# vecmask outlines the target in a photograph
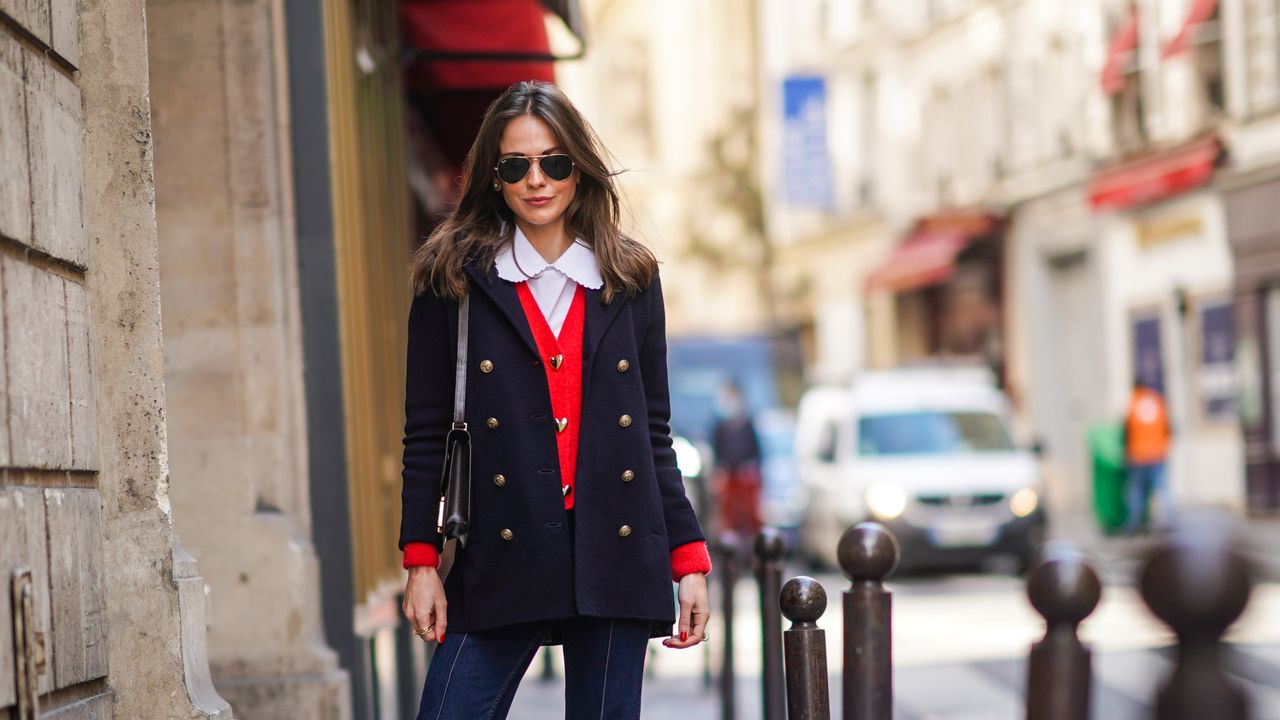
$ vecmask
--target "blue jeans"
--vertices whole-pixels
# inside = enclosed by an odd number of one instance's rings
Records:
[[[520,624],[483,632],[447,633],[445,643],[437,647],[429,668],[417,720],[499,720],[506,718],[519,683],[542,642],[551,634],[553,621]],[[566,720],[639,720],[643,671],[651,623],[645,620],[606,619],[581,617],[561,621],[566,683]]]
[[[1167,479],[1167,464],[1162,462],[1147,464],[1130,464],[1128,474],[1128,511],[1126,530],[1131,533],[1137,530],[1142,524],[1144,518],[1147,514],[1149,498],[1153,495],[1159,495],[1163,520],[1166,524],[1172,519],[1173,509],[1171,493]]]

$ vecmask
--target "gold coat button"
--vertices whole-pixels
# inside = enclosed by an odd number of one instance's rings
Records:
[[[636,474],[631,470],[627,470],[622,473],[621,478],[623,482],[629,482],[633,480]]]
[[[627,414],[623,414],[619,419],[619,425],[624,428],[628,427],[632,424],[632,420],[631,416]]]
[[[509,541],[513,539],[514,535],[510,529],[505,528],[500,531],[500,535],[504,540]]]
[[[497,429],[499,426],[499,422],[495,417],[490,417],[486,422],[488,429]]]
[[[621,372],[625,372],[629,369],[630,365],[629,361],[625,358],[620,360],[617,364],[617,371],[621,373]]]
[[[481,371],[485,373],[490,373],[494,370],[494,365],[492,361],[486,359],[481,361],[480,366]]]
[[[506,484],[506,477],[502,474],[496,474],[493,479],[494,484],[499,487],[504,487]]]
[[[624,525],[619,528],[618,533],[619,537],[628,537],[631,533],[631,527],[628,525]]]

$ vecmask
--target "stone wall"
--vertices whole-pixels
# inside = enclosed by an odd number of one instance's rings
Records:
[[[44,648],[37,686],[45,718],[231,717],[228,705],[209,689],[206,666],[198,648],[203,630],[202,597],[182,601],[174,571],[169,505],[157,265],[143,5],[140,0],[0,0],[0,574],[0,711],[17,703],[21,690],[15,684],[11,577],[25,568],[31,570],[36,643]]]
[[[287,151],[289,144],[282,42],[283,9],[273,0],[167,0],[148,4],[152,114],[156,148],[157,206],[174,516],[184,547],[195,556],[210,587],[209,657],[216,686],[242,719],[349,717],[348,679],[323,639],[317,562],[311,540],[298,288]]]

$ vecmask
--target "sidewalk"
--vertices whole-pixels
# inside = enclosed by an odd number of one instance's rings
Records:
[[[1078,545],[1093,558],[1106,583],[1132,585],[1145,557],[1158,540],[1158,534],[1132,537],[1103,535],[1091,514],[1087,512],[1061,513],[1054,516],[1050,528],[1050,537],[1071,542]],[[1280,519],[1235,517],[1232,521],[1232,529],[1241,550],[1254,566],[1254,582],[1280,582]]]

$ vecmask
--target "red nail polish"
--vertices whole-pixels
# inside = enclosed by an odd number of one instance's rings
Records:
[[[443,634],[442,633],[439,639],[439,644],[443,644],[445,640],[445,635]]]
[[[688,634],[687,631],[681,631],[680,638],[681,641],[683,642],[687,641]]]

